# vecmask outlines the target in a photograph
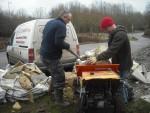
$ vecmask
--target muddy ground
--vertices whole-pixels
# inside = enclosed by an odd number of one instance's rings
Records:
[[[150,103],[147,102],[141,99],[140,100],[141,96],[148,95],[150,95],[150,84],[145,84],[131,77],[131,79],[129,81],[130,85],[133,87],[134,93],[134,100],[128,103],[127,108],[127,113],[150,113]],[[133,59],[137,62],[141,64],[144,64],[146,67],[147,71],[150,71],[150,45],[146,47],[141,49],[137,52],[133,54]]]
[[[144,48],[143,48],[133,55],[133,59],[137,62],[141,64],[146,66],[147,71],[150,71],[150,45],[148,46]],[[134,89],[135,97],[135,99],[137,99],[144,95],[150,95],[150,86],[149,84],[145,84],[137,80],[131,79],[131,80],[130,82]]]
[[[5,104],[0,104],[0,113],[76,113],[77,105],[71,99],[71,106],[67,108],[60,108],[54,105],[54,104],[50,99],[48,94],[44,95],[46,96],[41,97],[38,99],[36,99],[34,103],[28,102],[29,101],[23,102],[25,101],[20,101],[20,105],[23,107],[19,110],[14,110],[12,107],[14,103],[9,102]],[[150,103],[147,102],[139,98],[141,97],[141,96],[150,94],[150,85],[145,84],[139,81],[132,78],[130,81],[131,84],[134,90],[135,95],[135,99],[127,104],[127,113],[150,113]],[[150,70],[150,45],[146,47],[141,49],[142,50],[138,50],[138,52],[134,53],[133,56],[134,60],[138,62],[138,63],[145,64],[146,67],[149,72]]]

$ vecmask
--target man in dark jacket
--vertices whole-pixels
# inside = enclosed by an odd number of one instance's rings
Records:
[[[120,74],[121,78],[125,78],[129,75],[130,71],[131,68],[133,64],[131,56],[131,52],[130,43],[128,38],[127,33],[124,27],[122,26],[116,26],[115,23],[111,17],[105,17],[101,20],[100,25],[100,30],[104,31],[108,33],[109,33],[108,49],[97,56],[97,60],[107,60],[110,58],[112,59],[112,63],[115,64],[120,64],[119,71],[120,69]],[[96,61],[91,61],[89,62],[94,63],[97,61],[95,60]]]
[[[97,55],[96,59],[92,59],[88,61],[89,63],[94,64],[96,61],[101,60],[109,60],[107,59],[111,58],[113,64],[120,64],[119,68],[120,74],[121,79],[123,79],[127,78],[130,74],[130,70],[133,64],[131,56],[131,52],[130,43],[128,38],[127,33],[124,27],[122,26],[116,26],[115,23],[111,17],[104,17],[100,22],[100,30],[104,31],[108,33],[109,33],[108,49],[100,54],[98,55]],[[122,95],[124,99],[124,102],[127,103],[128,101],[128,100],[132,99],[133,94],[132,89],[127,82],[123,82],[123,83],[120,90]]]
[[[43,31],[43,39],[41,45],[40,51],[41,59],[45,65],[46,65],[48,69],[51,74],[51,80],[52,84],[49,86],[54,89],[54,99],[56,104],[62,106],[68,106],[69,104],[68,102],[64,101],[63,96],[63,89],[65,85],[65,76],[62,64],[61,64],[60,60],[62,56],[62,50],[65,49],[69,49],[70,47],[70,45],[64,41],[64,40],[66,36],[66,24],[69,23],[72,17],[72,14],[69,12],[65,11],[60,14],[59,18],[49,21],[46,25]]]

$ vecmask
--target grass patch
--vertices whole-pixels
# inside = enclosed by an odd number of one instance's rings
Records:
[[[127,105],[127,113],[150,113],[150,103],[147,102],[141,99],[137,99],[139,100],[131,102]]]
[[[77,104],[76,104],[72,102],[72,103],[69,107],[63,108],[56,106],[53,101],[50,101],[50,99],[48,95],[46,95],[41,97],[37,99],[36,99],[34,103],[32,103],[28,101],[21,101],[19,102],[22,107],[22,109],[18,111],[13,110],[12,107],[14,103],[9,103],[11,102],[1,105],[0,106],[0,113],[76,113],[77,108]],[[125,113],[150,113],[150,103],[147,102],[141,99],[138,100],[134,101],[133,101],[129,103],[128,104],[126,108],[127,112]]]
[[[0,113],[75,113],[76,109],[76,107],[74,103],[73,103],[68,107],[64,109],[64,108],[59,107],[55,105],[53,101],[51,101],[48,95],[46,95],[41,97],[37,99],[36,99],[34,103],[32,103],[28,101],[21,101],[19,102],[22,107],[23,108],[18,111],[13,110],[12,106],[13,106],[14,103],[9,103],[11,102],[1,105],[0,106]]]

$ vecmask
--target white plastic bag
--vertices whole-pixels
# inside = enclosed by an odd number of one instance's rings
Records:
[[[150,82],[150,72],[147,72],[147,71],[144,65],[141,65],[137,63],[134,61],[133,64],[132,70],[133,70],[132,74],[135,78],[144,83],[145,83],[149,84]]]

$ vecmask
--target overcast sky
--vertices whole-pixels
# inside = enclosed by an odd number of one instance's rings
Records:
[[[9,10],[13,10],[15,11],[21,8],[26,9],[24,10],[28,13],[26,14],[34,14],[32,13],[36,10],[35,9],[39,8],[43,8],[43,10],[45,10],[47,12],[51,10],[51,8],[55,7],[60,4],[62,4],[60,3],[66,4],[71,1],[77,1],[81,3],[82,4],[86,5],[87,7],[92,3],[96,1],[96,0],[0,0],[0,5],[1,9],[6,10],[11,9]],[[144,12],[145,8],[147,3],[150,2],[150,0],[102,0],[104,2],[115,4],[113,3],[127,3],[132,5],[134,9],[134,10],[142,12]],[[97,1],[101,1],[101,0],[97,0]]]

